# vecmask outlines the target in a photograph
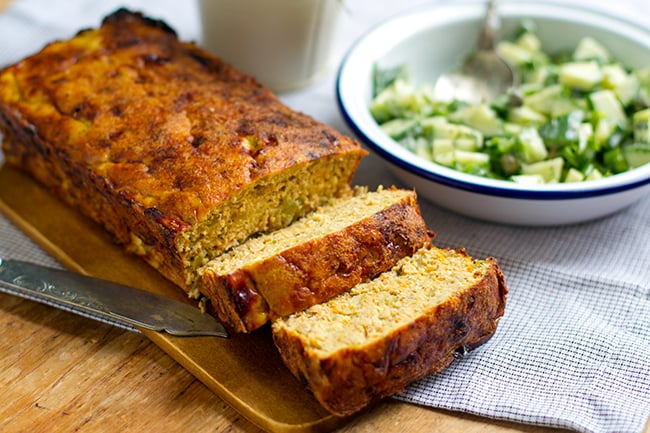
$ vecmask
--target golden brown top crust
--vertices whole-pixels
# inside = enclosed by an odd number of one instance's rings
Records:
[[[365,154],[356,142],[339,134],[333,129],[285,106],[271,93],[254,80],[192,44],[180,42],[173,31],[163,23],[122,9],[107,17],[100,28],[81,31],[73,39],[48,45],[40,52],[0,72],[0,110],[21,119],[23,128],[37,133],[43,141],[52,145],[59,157],[78,161],[102,177],[118,193],[178,222],[182,226],[200,221],[211,208],[242,187],[266,175],[325,156],[346,153]]]

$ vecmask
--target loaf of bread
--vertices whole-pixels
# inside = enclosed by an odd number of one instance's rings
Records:
[[[119,242],[141,257],[186,291],[197,285],[198,267],[252,235],[284,227],[333,198],[350,195],[350,181],[365,151],[354,141],[322,123],[288,108],[256,81],[194,45],[179,41],[173,30],[159,21],[122,9],[105,18],[100,28],[81,31],[70,40],[53,42],[34,55],[0,71],[0,128],[6,161],[20,167],[110,231]]]
[[[376,192],[369,192],[364,188],[358,188],[353,197],[336,199],[330,204],[304,217],[286,228],[253,238],[216,258],[200,269],[202,276],[201,292],[216,310],[222,322],[235,331],[248,332],[257,329],[271,319],[291,314],[328,299],[391,268],[399,259],[411,255],[432,239],[421,216],[415,192],[407,190],[379,188]]]
[[[413,381],[447,367],[456,353],[482,343],[493,334],[504,309],[506,289],[503,275],[494,259],[474,260],[463,251],[436,249],[420,213],[414,192],[392,188],[370,192],[349,187],[364,151],[354,140],[309,117],[291,110],[253,79],[192,44],[179,41],[174,31],[162,22],[122,9],[106,17],[99,28],[81,31],[69,40],[51,43],[32,56],[0,70],[0,128],[5,161],[19,167],[108,230],[120,244],[141,257],[194,298],[198,298],[232,330],[247,333],[272,320],[272,336],[288,368],[311,389],[316,398],[333,414],[346,416],[399,391]]]
[[[456,351],[470,349],[489,339],[496,330],[498,319],[504,313],[506,289],[503,275],[495,259],[474,260],[462,250],[440,249],[429,245],[397,263],[391,270],[332,299],[285,318],[275,320],[272,325],[273,337],[284,361],[295,376],[309,387],[319,402],[332,413],[341,416],[349,415],[384,397],[393,395],[415,380],[444,369],[454,360]]]

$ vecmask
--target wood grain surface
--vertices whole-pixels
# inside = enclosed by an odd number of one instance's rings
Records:
[[[0,433],[29,432],[142,432],[147,431],[170,432],[236,432],[253,433],[262,431],[234,410],[164,352],[143,335],[123,330],[19,298],[0,293],[0,403]],[[504,433],[508,432],[549,433],[557,430],[489,420],[474,416],[437,410],[387,400],[371,410],[354,418],[337,431],[369,433],[384,432],[472,432]],[[0,11],[8,5],[11,0],[0,0]],[[646,426],[645,432],[650,433],[650,427]]]
[[[0,293],[0,327],[3,337],[0,341],[0,426],[1,432],[128,432],[132,431],[242,432],[252,433],[262,431],[242,417],[151,342],[141,335],[8,295]],[[340,427],[339,432],[486,432],[547,432],[552,430],[486,420],[476,417],[438,411],[389,400]]]
[[[148,431],[171,432],[228,432],[257,433],[262,431],[242,417],[157,347],[140,334],[125,331],[5,294],[0,294],[0,372],[0,431],[7,433],[30,432],[141,432]],[[413,432],[513,433],[518,432],[539,433],[561,431],[509,423],[492,421],[473,416],[430,409],[388,400],[371,410],[355,418],[337,431],[341,433]]]

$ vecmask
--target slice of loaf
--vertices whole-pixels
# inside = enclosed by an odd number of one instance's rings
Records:
[[[453,361],[455,352],[477,346],[491,337],[504,310],[507,291],[502,273],[494,259],[474,260],[462,250],[439,249],[430,245],[403,259],[391,270],[328,301],[287,317],[275,320],[272,325],[273,337],[283,359],[293,374],[307,385],[321,404],[335,415],[346,416],[358,411],[375,401],[400,391],[411,382],[443,369]]]
[[[0,71],[0,124],[6,161],[22,168],[68,202],[108,229],[119,243],[139,255],[186,291],[196,283],[197,268],[255,233],[273,230],[287,225],[335,197],[350,195],[349,184],[364,152],[356,141],[341,135],[335,129],[287,107],[253,79],[192,44],[179,41],[174,31],[162,22],[122,9],[106,17],[99,28],[84,30],[68,40],[51,43],[34,55]]]
[[[391,268],[398,260],[413,253],[430,241],[430,235],[420,213],[415,192],[393,188],[389,189],[380,188],[375,193],[359,188],[353,197],[338,199],[285,228],[251,239],[211,261],[201,269],[202,275],[201,293],[207,298],[222,322],[234,331],[247,332],[259,328],[270,319],[291,314],[328,299]]]

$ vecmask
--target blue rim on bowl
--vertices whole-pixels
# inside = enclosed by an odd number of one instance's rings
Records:
[[[478,24],[484,10],[484,4],[475,2],[456,2],[452,4],[442,4],[400,15],[377,25],[355,42],[344,58],[337,74],[336,87],[337,104],[346,122],[356,135],[374,151],[393,165],[427,179],[446,186],[485,195],[533,200],[568,200],[604,196],[639,188],[650,184],[650,164],[619,174],[598,180],[567,184],[541,185],[521,185],[508,181],[489,179],[463,173],[425,160],[405,149],[388,137],[379,127],[369,113],[372,66],[394,50],[395,46],[406,39],[395,40],[393,35],[414,36],[435,24],[445,25],[472,20]],[[545,2],[528,1],[502,4],[501,12],[503,22],[520,22],[523,17],[530,17],[535,20],[550,19],[574,22],[584,26],[598,26],[621,35],[621,44],[631,39],[650,52],[650,32],[639,25],[622,19],[604,15],[579,6]],[[470,43],[474,40],[469,34]]]

